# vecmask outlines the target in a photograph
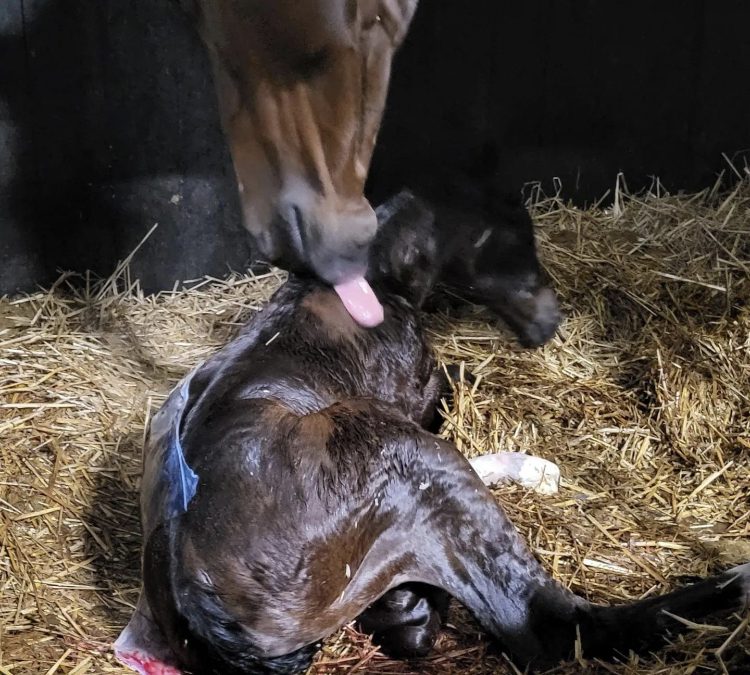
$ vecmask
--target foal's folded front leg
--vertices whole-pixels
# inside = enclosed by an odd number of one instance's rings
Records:
[[[492,486],[502,483],[513,482],[544,495],[556,494],[559,490],[560,471],[557,465],[545,459],[517,452],[499,452],[476,457],[469,460],[473,469],[487,486]],[[441,399],[446,399],[451,405],[453,395],[452,380],[455,384],[464,381],[472,386],[477,379],[469,370],[462,373],[458,365],[452,364],[434,372],[425,388],[424,410],[421,416],[421,425],[432,433],[438,433],[443,419],[439,409]]]
[[[432,433],[438,434],[444,420],[441,411],[441,400],[445,400],[449,406],[453,406],[454,394],[452,383],[457,384],[463,381],[472,386],[477,379],[468,371],[461,372],[460,366],[453,364],[435,370],[425,386],[422,401],[423,409],[419,419],[421,426]]]

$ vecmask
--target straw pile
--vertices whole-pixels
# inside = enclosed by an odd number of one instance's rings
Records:
[[[473,388],[460,387],[443,431],[469,455],[500,449],[529,451],[559,463],[565,480],[560,495],[544,498],[514,486],[496,493],[544,565],[566,584],[596,602],[618,602],[660,593],[691,578],[750,559],[750,302],[750,182],[745,181],[727,196],[709,192],[687,197],[615,194],[614,208],[579,210],[552,198],[534,205],[542,255],[568,315],[559,336],[541,350],[524,351],[481,309],[469,309],[459,317],[435,316],[429,324],[442,360],[464,365],[480,378]],[[146,421],[181,375],[228,340],[248,315],[259,308],[281,281],[278,274],[204,281],[187,290],[144,298],[123,265],[109,281],[81,286],[64,277],[48,291],[0,304],[0,674],[124,673],[111,656],[110,645],[129,618],[138,591],[139,530],[137,504],[141,444]],[[312,671],[316,673],[516,673],[492,647],[464,612],[456,608],[433,657],[418,665],[388,661],[350,627],[330,639]],[[553,673],[750,673],[749,616],[735,616],[723,632],[708,626],[655,656],[615,666],[578,662]]]

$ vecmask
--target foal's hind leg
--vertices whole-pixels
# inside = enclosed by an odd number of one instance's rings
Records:
[[[370,606],[357,620],[362,631],[373,635],[373,641],[380,646],[384,653],[394,658],[409,658],[425,656],[429,653],[438,638],[451,596],[441,590],[424,584],[408,583],[391,590]]]

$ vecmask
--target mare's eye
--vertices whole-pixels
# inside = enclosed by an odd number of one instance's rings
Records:
[[[327,47],[322,48],[304,55],[297,59],[295,65],[295,69],[302,78],[308,79],[313,77],[326,69],[330,58],[330,53]]]

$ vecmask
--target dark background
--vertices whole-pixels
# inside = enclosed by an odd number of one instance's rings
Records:
[[[549,192],[558,177],[565,195],[581,203],[594,200],[613,187],[618,172],[623,172],[631,190],[649,185],[656,175],[669,191],[700,189],[714,184],[729,155],[741,171],[750,147],[750,3],[741,0],[535,0],[422,0],[410,34],[396,61],[389,105],[371,173],[370,193],[376,201],[405,183],[416,184],[436,168],[450,172],[471,164],[480,148],[493,150],[504,185],[513,190],[538,179]],[[253,256],[242,230],[227,149],[221,136],[207,60],[187,21],[169,0],[1,0],[0,5],[0,294],[32,289],[53,280],[60,268],[109,274],[156,222],[160,225],[133,262],[132,269],[147,290],[173,287],[174,281],[246,268]]]

